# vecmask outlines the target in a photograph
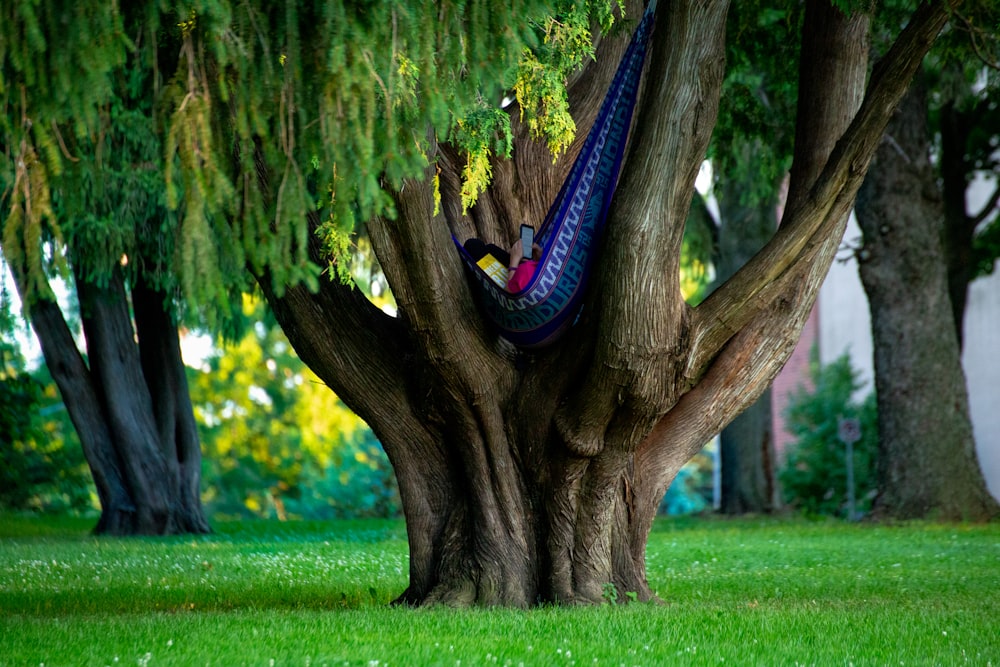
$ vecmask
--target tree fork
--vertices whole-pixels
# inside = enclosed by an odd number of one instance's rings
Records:
[[[101,288],[77,276],[76,284],[81,306],[81,316],[88,349],[91,370],[99,380],[108,417],[108,424],[130,496],[136,507],[134,531],[141,534],[164,534],[176,531],[171,490],[176,482],[166,464],[157,436],[152,414],[152,401],[146,386],[134,340],[134,333],[128,312],[123,281],[119,269],[115,269],[107,287]]]

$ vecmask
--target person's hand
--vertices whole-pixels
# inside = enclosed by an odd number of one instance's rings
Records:
[[[508,268],[512,270],[517,268],[523,258],[523,250],[521,242],[517,241],[509,250],[510,259]]]
[[[532,246],[532,259],[537,261],[541,259],[542,249],[539,244],[535,243]]]

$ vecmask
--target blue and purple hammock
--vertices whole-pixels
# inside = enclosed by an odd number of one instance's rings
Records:
[[[542,248],[541,258],[533,278],[525,288],[515,293],[508,292],[479,267],[475,258],[455,239],[459,251],[480,289],[481,301],[489,319],[506,339],[522,348],[538,348],[553,342],[573,324],[579,314],[593,261],[617,182],[637,94],[653,17],[655,0],[647,8],[634,34],[603,102],[597,119],[591,129],[567,179],[537,232],[536,241]]]

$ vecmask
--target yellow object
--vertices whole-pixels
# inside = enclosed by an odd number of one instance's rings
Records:
[[[507,282],[508,269],[492,255],[486,254],[476,263],[493,281],[501,287],[505,287]]]

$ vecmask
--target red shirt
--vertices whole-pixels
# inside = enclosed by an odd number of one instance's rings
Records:
[[[523,260],[512,273],[508,279],[506,289],[512,293],[516,293],[524,289],[530,282],[533,277],[537,267],[538,261],[534,260]]]

